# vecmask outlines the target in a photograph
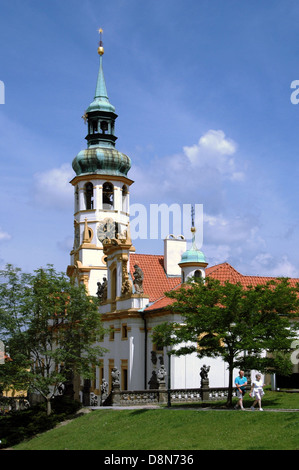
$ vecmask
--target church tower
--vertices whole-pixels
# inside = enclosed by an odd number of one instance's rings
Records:
[[[116,150],[115,121],[117,117],[114,106],[110,103],[107,92],[103,69],[103,59],[104,51],[102,39],[102,31],[100,28],[100,40],[98,49],[99,59],[99,68],[94,99],[85,112],[83,118],[87,127],[87,148],[79,152],[72,162],[72,166],[76,174],[71,183],[74,187],[74,245],[70,254],[71,260],[66,273],[76,282],[85,284],[90,295],[96,295],[98,286],[107,275],[106,256],[103,251],[103,240],[115,238],[127,230],[129,222],[129,188],[133,181],[128,178],[127,174],[131,166],[130,157]]]

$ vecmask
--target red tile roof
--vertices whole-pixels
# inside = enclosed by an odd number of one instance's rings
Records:
[[[142,270],[144,274],[144,279],[143,283],[144,293],[149,296],[150,306],[146,308],[146,311],[157,310],[168,306],[174,301],[165,296],[165,292],[178,288],[181,284],[181,277],[168,277],[164,269],[164,255],[130,254],[130,270],[133,278],[134,266],[136,263]],[[217,279],[221,282],[228,281],[232,283],[240,282],[244,286],[263,284],[270,280],[277,279],[274,277],[250,276],[244,276],[234,269],[229,263],[225,262],[206,269],[206,276]],[[296,278],[292,278],[289,283],[294,286],[299,280]]]
[[[257,276],[249,276],[241,274],[232,267],[229,263],[226,262],[206,269],[206,275],[223,282],[228,281],[232,283],[236,282],[240,282],[244,286],[254,286],[264,284],[269,281],[277,279],[277,277]],[[289,281],[292,286],[295,286],[299,282],[299,278],[290,278]]]
[[[143,288],[145,294],[149,296],[149,301],[153,302],[165,296],[165,292],[169,291],[180,284],[181,284],[181,277],[168,277],[164,269],[164,256],[158,255],[130,254],[130,271],[133,279],[134,265],[137,264],[142,270],[144,275]]]

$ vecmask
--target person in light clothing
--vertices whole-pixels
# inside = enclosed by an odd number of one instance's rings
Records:
[[[253,410],[255,409],[255,405],[258,403],[260,412],[261,411],[263,411],[261,404],[262,398],[264,394],[263,388],[264,384],[260,374],[256,374],[256,378],[257,379],[252,382],[251,390],[249,395],[254,398],[256,399],[251,407],[252,411]]]
[[[243,397],[245,394],[246,393],[247,379],[244,375],[244,371],[240,370],[239,372],[239,376],[235,379],[235,385],[237,389],[237,392],[238,402],[235,408],[236,410],[239,406],[241,409],[242,410],[244,410],[243,403]]]

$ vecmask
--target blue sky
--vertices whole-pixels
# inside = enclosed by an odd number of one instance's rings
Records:
[[[117,148],[132,158],[132,168],[128,174],[135,182],[131,189],[131,202],[146,205],[153,203],[204,204],[203,249],[210,266],[227,260],[243,274],[299,277],[298,150],[299,106],[291,103],[291,82],[299,78],[299,5],[297,1],[235,0],[114,0],[110,2],[99,0],[69,0],[48,2],[41,0],[0,0],[0,79],[5,85],[5,103],[0,105],[0,201],[0,266],[11,263],[27,271],[52,263],[59,270],[66,271],[73,242],[73,190],[69,182],[74,175],[70,164],[78,152],[86,147],[86,128],[81,116],[93,99],[98,69],[98,28],[103,27],[104,69],[109,98],[119,116],[116,122]],[[138,253],[163,253],[163,240],[135,240],[134,244]]]

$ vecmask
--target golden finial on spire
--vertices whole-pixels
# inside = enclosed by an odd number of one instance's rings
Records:
[[[191,210],[191,216],[192,222],[191,231],[192,233],[197,231],[196,230],[196,229],[194,225],[194,219],[195,211],[194,213],[194,208],[192,205]]]
[[[100,35],[100,38],[98,50],[98,53],[101,57],[104,53],[104,49],[103,45],[102,38],[103,29],[101,27],[98,31]]]

